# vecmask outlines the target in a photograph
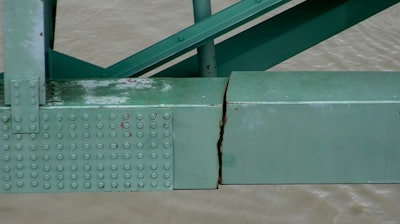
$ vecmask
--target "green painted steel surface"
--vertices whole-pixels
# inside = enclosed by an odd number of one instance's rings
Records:
[[[399,2],[399,0],[384,0],[380,1],[370,0],[343,0],[327,1],[309,0],[286,11],[220,43],[216,47],[218,74],[220,76],[229,76],[232,71],[263,71],[297,54],[334,35],[379,12]],[[198,71],[197,54],[155,75],[165,77],[180,75],[180,77],[187,77],[198,76]]]
[[[56,81],[49,82],[47,104],[39,108],[40,132],[26,134],[12,133],[11,108],[1,102],[0,109],[0,170],[0,192],[5,193],[40,192],[76,192],[133,191],[162,191],[176,189],[215,189],[217,185],[219,165],[217,145],[220,129],[219,125],[222,118],[223,97],[227,82],[226,78],[203,79],[157,79],[82,80]]]
[[[106,69],[98,66],[64,54],[50,49],[48,49],[48,75],[50,79],[71,79],[96,78],[100,78],[104,77],[108,73]]]
[[[372,72],[362,73],[328,72],[304,73],[240,72],[232,74],[227,94],[227,112],[222,154],[222,184],[291,184],[314,183],[400,183],[400,137],[400,113],[400,73],[386,73]]]
[[[39,0],[26,1],[22,0],[5,0],[2,2],[3,44],[4,74],[5,94],[5,102],[7,105],[14,104],[11,101],[11,94],[13,94],[10,87],[11,80],[35,80],[39,82],[39,88],[38,97],[40,104],[45,104],[45,90],[44,86],[45,80],[45,56],[44,23],[44,8],[43,1]]]

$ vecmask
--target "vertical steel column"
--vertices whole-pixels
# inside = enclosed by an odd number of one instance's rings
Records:
[[[13,133],[39,133],[39,105],[43,105],[46,103],[45,78],[45,60],[45,43],[44,10],[44,0],[3,0],[2,5],[3,39],[3,43],[5,104],[11,105],[11,109],[12,129]]]
[[[202,46],[197,49],[198,55],[199,70],[202,77],[217,77],[217,69],[215,51],[214,41],[212,41]],[[193,0],[194,18],[196,23],[210,16],[211,16],[211,5],[210,0]]]

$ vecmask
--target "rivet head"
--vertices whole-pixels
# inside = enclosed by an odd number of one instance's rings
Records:
[[[20,181],[17,182],[17,187],[21,188],[22,187],[24,186],[24,182]]]
[[[124,170],[127,171],[131,170],[131,165],[127,164],[125,165],[124,166]]]
[[[155,129],[157,126],[158,125],[154,122],[153,122],[150,124],[150,128]]]
[[[104,170],[104,166],[100,164],[100,165],[97,166],[97,168],[99,171],[103,171]]]
[[[151,148],[155,149],[156,147],[157,149],[157,143],[151,143]]]
[[[111,170],[115,171],[118,170],[118,166],[114,164],[112,165],[111,166]]]
[[[3,166],[3,171],[6,173],[10,172],[11,168],[10,170],[10,167],[6,166],[4,168]]]
[[[155,188],[156,187],[158,186],[157,181],[156,183],[155,181],[151,183],[151,186]]]
[[[16,166],[18,170],[20,170],[24,169],[24,165],[23,165],[20,163],[19,162]]]
[[[169,113],[165,113],[163,116],[163,117],[165,120],[169,120],[170,118],[170,114]]]
[[[38,177],[38,173],[36,172],[32,172],[31,175],[32,178],[37,178]]]
[[[57,179],[60,180],[60,181],[64,179],[64,175],[60,174],[58,176],[57,174]]]
[[[58,121],[62,121],[63,120],[63,116],[60,114],[59,113],[56,117],[57,122]]]
[[[31,186],[33,187],[37,187],[38,185],[38,181],[35,180],[31,182]]]
[[[51,184],[49,183],[45,183],[44,186],[45,189],[51,189]]]
[[[97,158],[100,160],[104,159],[104,155],[103,154],[99,154],[98,153]]]
[[[144,155],[142,153],[138,153],[137,156],[138,159],[143,159]]]
[[[130,188],[132,184],[130,184],[132,183],[128,181],[124,183],[124,185],[126,188]]]
[[[101,173],[97,175],[98,179],[104,179],[104,174]]]
[[[145,184],[143,182],[139,182],[138,185],[139,188],[144,188]]]
[[[116,121],[117,116],[115,114],[111,114],[110,116],[110,120],[114,121],[115,119]]]
[[[115,132],[111,132],[110,135],[110,137],[115,138],[117,135],[117,133]]]
[[[4,155],[6,156],[3,156],[3,161],[7,162],[10,161],[10,157],[8,155]]]
[[[76,180],[77,178],[77,174],[73,173],[72,175],[71,173],[71,178],[72,180]]]
[[[99,182],[97,186],[100,188],[104,188],[105,186],[105,184],[103,182]]]
[[[3,136],[2,136],[4,140],[5,140],[9,139],[9,135],[7,134],[3,134]]]
[[[71,171],[77,171],[78,167],[75,165],[71,165],[70,167]]]
[[[124,147],[125,149],[129,149],[130,148],[130,144],[128,143],[124,143]]]
[[[9,126],[5,125],[3,125],[2,128],[3,131],[8,131],[9,130]]]
[[[152,164],[151,167],[152,170],[157,170],[157,166],[158,168],[157,164]]]
[[[83,120],[87,121],[88,119],[89,121],[89,115],[88,114],[84,114],[83,116]]]
[[[5,122],[9,121],[9,117],[4,115],[5,116],[1,116],[3,117],[1,118],[3,122]]]
[[[143,129],[144,126],[143,123],[137,123],[137,128],[139,129]]]
[[[144,178],[144,174],[142,173],[138,173],[137,176],[139,179],[143,179]]]
[[[167,172],[167,173],[164,174],[164,176],[167,180],[168,179],[171,177],[171,174]]]
[[[164,186],[167,188],[171,187],[171,183],[170,182],[166,182],[165,181]]]
[[[114,153],[110,155],[110,158],[113,159],[117,159],[118,155],[117,157],[117,154]]]
[[[64,184],[62,183],[58,183],[57,186],[59,189],[64,189]]]
[[[96,116],[97,121],[102,121],[103,120],[102,115],[100,115],[100,114]]]
[[[138,170],[143,170],[144,169],[144,165],[142,164],[138,164],[137,166]]]
[[[138,143],[137,146],[140,150],[141,149],[144,147],[144,144],[142,143]]]
[[[22,130],[22,126],[17,125],[16,128],[15,126],[16,131],[21,131]]]
[[[90,165],[85,165],[84,168],[86,171],[90,171],[91,168]]]
[[[71,187],[72,189],[76,189],[78,186],[78,184],[76,183],[71,183]]]
[[[70,120],[73,121],[77,120],[76,119],[76,116],[73,114],[70,115]]]
[[[51,169],[51,167],[49,166],[44,166],[43,169],[45,172],[49,172]]]
[[[118,174],[114,173],[112,174],[111,175],[112,180],[113,179],[117,179],[118,178]]]
[[[158,173],[152,173],[151,176],[151,178],[156,179],[158,175],[156,174]]]
[[[112,182],[111,184],[112,188],[117,188],[118,187],[118,183],[116,182]]]
[[[3,178],[4,181],[10,181],[11,180],[11,176],[9,175],[4,175]]]
[[[71,154],[70,157],[71,160],[76,160],[77,159],[77,155],[75,154]]]
[[[23,160],[23,156],[21,155],[17,155],[16,158],[17,161],[22,161]]]
[[[35,155],[31,155],[30,158],[32,161],[36,161],[37,160],[37,156]]]
[[[142,120],[143,119],[143,115],[141,114],[137,114],[136,117],[137,120]]]
[[[91,179],[91,175],[89,174],[85,174],[84,177],[84,179],[89,180]]]
[[[125,173],[124,178],[127,179],[131,179],[131,174],[129,173]]]
[[[169,147],[170,149],[170,143],[169,142],[165,142],[164,144],[164,148],[168,149]]]
[[[4,187],[5,190],[10,190],[11,189],[11,185],[9,184],[5,184]]]

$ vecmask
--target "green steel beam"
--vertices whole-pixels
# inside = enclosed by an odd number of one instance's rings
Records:
[[[204,44],[229,31],[285,3],[290,0],[243,0],[230,7],[182,31],[177,33],[158,43],[128,58],[109,67],[107,77],[123,77],[138,76],[170,60],[179,56]]]
[[[400,183],[400,112],[400,72],[294,72],[290,73],[268,72],[235,72],[230,79],[227,95],[226,118],[222,148],[222,184],[282,184],[373,183]]]
[[[201,78],[177,79],[160,78],[156,79],[117,79],[52,81],[47,84],[49,88],[47,104],[40,107],[40,133],[20,134],[13,134],[11,128],[11,108],[0,101],[0,193],[51,192],[95,192],[166,191],[177,189],[216,189],[218,184],[219,166],[217,145],[223,111],[223,97],[227,83],[227,78]]]
[[[8,105],[17,103],[11,101],[12,90],[11,85],[12,80],[27,80],[39,83],[38,89],[35,93],[40,104],[45,104],[45,62],[44,17],[44,6],[43,1],[39,0],[26,1],[22,0],[5,0],[2,2],[3,44],[4,76],[5,94],[5,103]],[[31,95],[27,90],[22,89],[19,93],[23,96],[25,94]]]
[[[231,38],[224,41],[216,46],[218,73],[221,76],[229,76],[232,71],[263,71],[295,55],[332,36],[385,9],[399,2],[399,0],[336,0],[328,1],[308,0],[262,23]],[[198,76],[197,68],[198,64],[196,55],[166,69],[155,75],[161,77],[168,77],[172,76],[189,77]]]

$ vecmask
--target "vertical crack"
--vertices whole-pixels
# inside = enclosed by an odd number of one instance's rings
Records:
[[[217,145],[218,152],[219,168],[218,184],[219,186],[222,182],[222,149],[223,145],[224,131],[227,120],[226,113],[227,101],[226,99],[229,82],[229,79],[226,87],[223,98],[223,106],[222,119],[220,122],[220,134],[219,139]]]

